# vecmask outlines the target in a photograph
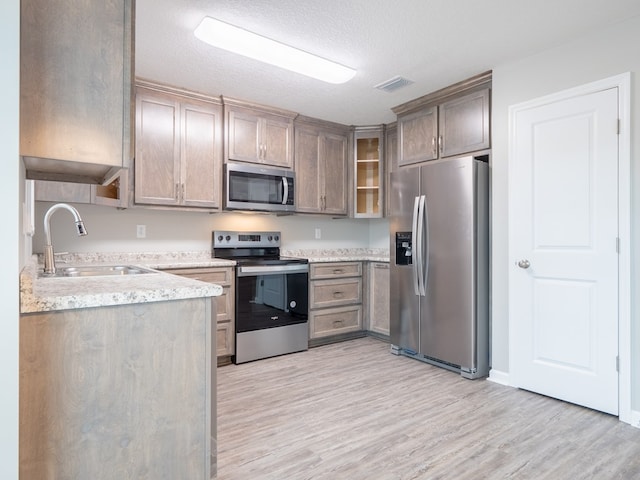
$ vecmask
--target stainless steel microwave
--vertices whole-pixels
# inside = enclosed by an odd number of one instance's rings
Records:
[[[291,212],[295,210],[294,196],[295,174],[290,170],[254,165],[231,163],[227,163],[225,167],[224,198],[225,202],[224,208],[228,210],[248,210],[282,212]]]

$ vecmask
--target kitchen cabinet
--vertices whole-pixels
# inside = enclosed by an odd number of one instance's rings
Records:
[[[20,318],[20,446],[19,451],[20,479],[73,479],[167,478],[208,480],[215,475],[216,455],[216,419],[215,402],[216,370],[210,363],[216,352],[211,340],[213,302],[208,298],[202,298],[25,314]]]
[[[205,282],[217,284],[223,287],[223,291],[220,296],[214,297],[216,302],[216,343],[217,359],[218,365],[221,365],[230,363],[231,356],[235,354],[235,301],[234,290],[235,276],[233,267],[202,267],[200,268],[178,269],[167,269],[166,272],[186,277]]]
[[[384,157],[385,161],[385,216],[388,216],[390,201],[390,186],[391,184],[390,179],[391,173],[397,171],[398,167],[398,144],[397,123],[394,123],[386,125],[385,130],[385,139],[384,143],[385,153]]]
[[[88,183],[107,183],[120,169],[129,167],[132,156],[131,133],[132,111],[131,105],[133,69],[133,30],[134,0],[119,0],[107,2],[73,0],[53,2],[46,0],[21,0],[20,75],[20,151],[26,170],[26,178],[33,179]]]
[[[110,206],[120,208],[127,208],[129,187],[128,180],[128,170],[122,170],[114,180],[107,185],[101,185],[67,182],[48,181],[38,180],[34,181],[34,199],[38,201],[76,203]]]
[[[353,171],[354,182],[353,187],[354,196],[353,200],[354,210],[353,214],[354,218],[378,218],[382,217],[384,205],[384,148],[383,135],[384,127],[382,125],[371,127],[355,127],[353,144],[354,148]]]
[[[226,138],[225,147],[225,160],[247,162],[287,168],[293,168],[293,131],[293,120],[297,114],[274,108],[260,107],[224,97]]]
[[[367,330],[388,338],[390,331],[390,314],[389,309],[390,305],[389,300],[390,291],[389,276],[389,264],[385,262],[370,262],[368,265],[367,318]]]
[[[222,163],[222,108],[220,100],[191,92],[139,81],[136,92],[136,150],[134,187],[135,203],[140,204],[186,207],[214,210],[221,209]]]
[[[348,214],[348,152],[349,136],[348,128],[341,125],[320,121],[306,117],[295,121],[295,161],[296,183],[295,191],[296,211],[302,213],[316,213],[327,214],[336,216]]]
[[[392,108],[398,116],[397,122],[398,136],[398,165],[401,167],[431,160],[484,150],[490,148],[490,91],[491,71],[467,80],[399,106]]]
[[[316,339],[354,332],[362,331],[362,262],[336,262],[334,263],[324,263],[310,264],[309,310],[309,323],[310,339]]]

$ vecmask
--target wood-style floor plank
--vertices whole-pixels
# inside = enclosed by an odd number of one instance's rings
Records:
[[[485,479],[640,479],[640,430],[618,421],[616,417],[484,380],[467,380],[454,373],[408,358],[391,355],[387,343],[369,337],[312,349],[308,351],[241,365],[218,367],[218,480],[296,480],[317,479],[340,480]]]

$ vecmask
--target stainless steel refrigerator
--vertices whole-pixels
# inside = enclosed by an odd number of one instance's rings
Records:
[[[477,378],[487,376],[489,367],[489,261],[488,166],[485,157],[465,157],[433,161],[418,167],[404,167],[391,174],[390,206],[391,274],[390,308],[392,353],[402,354],[459,372],[465,378]]]

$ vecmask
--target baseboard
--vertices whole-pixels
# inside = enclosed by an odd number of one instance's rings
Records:
[[[511,386],[509,380],[509,374],[505,372],[499,371],[495,369],[490,369],[488,380],[499,384],[507,386]]]
[[[640,428],[640,411],[636,410],[631,410],[631,414],[630,423],[633,427]]]

